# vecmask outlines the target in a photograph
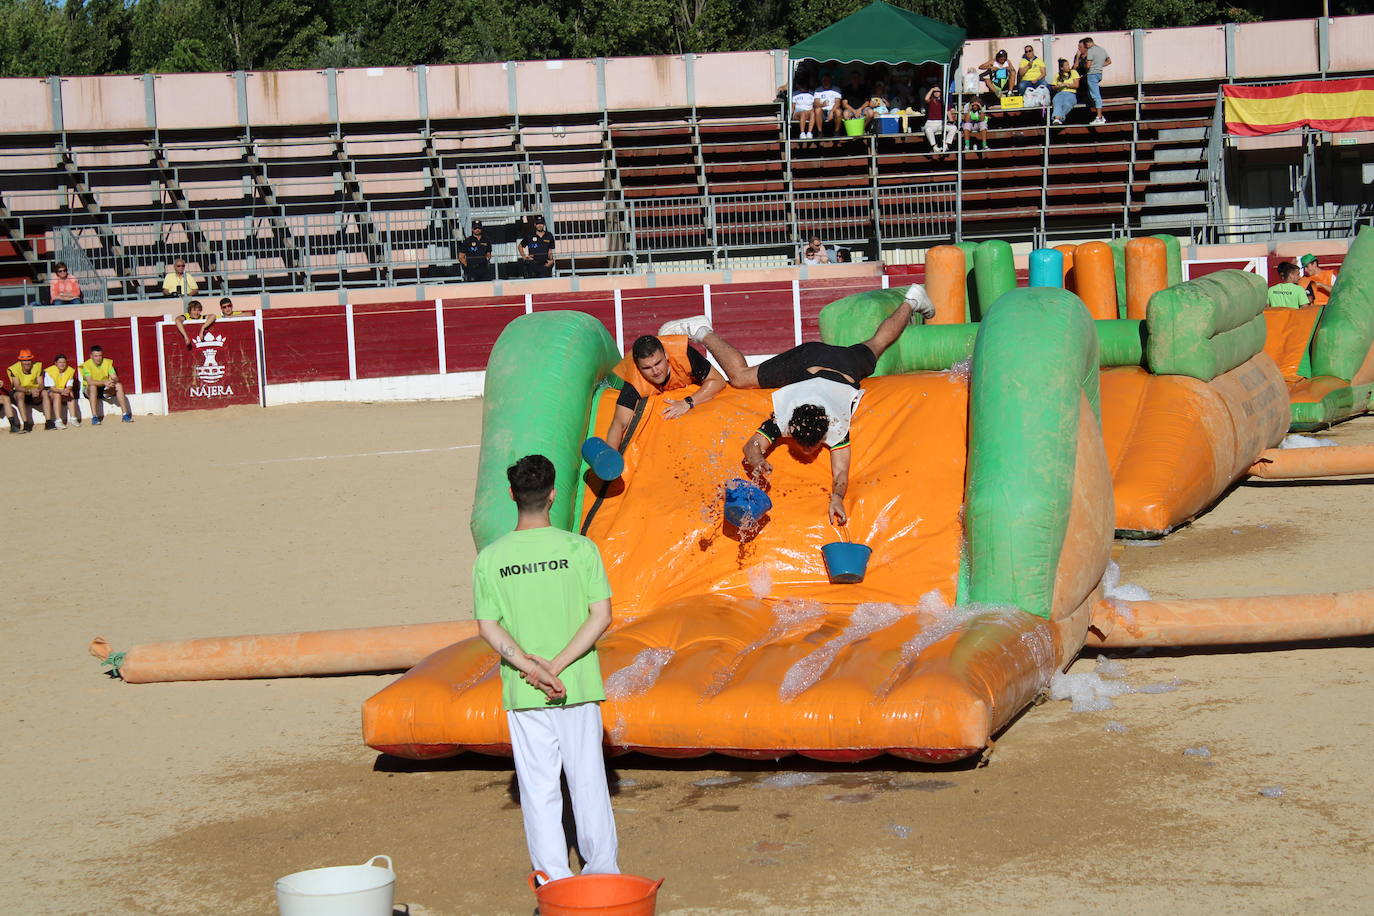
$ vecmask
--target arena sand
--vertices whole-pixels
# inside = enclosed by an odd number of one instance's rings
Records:
[[[0,717],[7,744],[0,762],[6,820],[0,890],[7,912],[23,914],[265,914],[274,912],[272,880],[293,870],[393,856],[399,874],[397,899],[410,914],[530,914],[522,839],[509,762],[469,756],[422,766],[381,758],[359,742],[359,704],[392,676],[128,686],[105,677],[84,647],[98,633],[121,647],[154,639],[430,621],[470,615],[468,530],[481,402],[446,403],[239,409],[4,438],[8,512],[3,643],[8,650]],[[1133,684],[1179,680],[1173,693],[1122,696],[1110,712],[1073,714],[1065,702],[1031,708],[1001,736],[987,767],[924,768],[888,759],[844,768],[788,759],[774,768],[715,757],[683,763],[624,757],[611,763],[625,870],[666,878],[659,912],[688,914],[897,913],[921,907],[980,912],[1288,912],[1312,906],[1374,911],[1374,807],[1367,773],[1374,753],[1374,640],[1329,645],[1123,656]],[[1368,563],[1374,481],[1244,484],[1195,524],[1156,547],[1121,546],[1122,577],[1161,596],[1237,595],[1365,588],[1374,582]],[[1374,442],[1374,420],[1357,420],[1329,434],[1343,444]]]

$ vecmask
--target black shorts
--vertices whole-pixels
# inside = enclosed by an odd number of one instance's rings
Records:
[[[861,343],[845,347],[816,342],[809,342],[797,346],[767,360],[757,367],[757,377],[760,388],[774,389],[812,378],[814,374],[807,371],[810,367],[817,366],[835,371],[851,378],[856,384],[873,373],[878,359],[868,345]]]

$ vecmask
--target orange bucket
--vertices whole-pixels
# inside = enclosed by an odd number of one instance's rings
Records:
[[[536,896],[540,916],[654,916],[656,903],[656,894],[664,879],[653,880],[638,876],[618,874],[586,874],[552,881],[548,881],[548,875],[541,871],[533,871],[527,880]],[[549,882],[540,886],[535,879],[541,879]]]

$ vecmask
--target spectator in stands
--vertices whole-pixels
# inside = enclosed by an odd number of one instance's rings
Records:
[[[981,142],[981,150],[988,151],[987,132],[987,115],[979,99],[975,98],[966,104],[963,114],[961,125],[963,133],[965,146],[972,146],[976,142],[975,135]]]
[[[546,230],[544,218],[538,215],[534,219],[534,231],[519,242],[519,256],[523,262],[523,273],[525,278],[551,277],[555,264],[554,250],[556,243],[555,237]]]
[[[793,112],[798,122],[799,132],[799,139],[805,140],[813,138],[815,132],[819,130],[819,125],[816,123],[819,119],[814,93],[808,89],[799,88],[792,94],[792,102]]]
[[[79,425],[81,421],[79,390],[79,384],[75,367],[70,365],[65,354],[58,354],[53,363],[44,370],[44,412],[47,418],[44,429],[65,429],[69,418],[72,425]]]
[[[489,281],[494,280],[491,243],[485,239],[483,225],[480,220],[472,220],[470,234],[461,243],[459,250],[459,261],[462,266],[465,282]]]
[[[1011,64],[1006,50],[999,50],[993,59],[980,65],[980,77],[984,91],[998,98],[1011,94],[1015,87],[1016,81],[1016,70]]]
[[[1053,125],[1062,125],[1065,119],[1078,103],[1078,89],[1080,81],[1079,73],[1072,67],[1067,59],[1062,58],[1058,60],[1059,71],[1051,84],[1054,94],[1052,103],[1053,109]]]
[[[32,410],[44,411],[45,401],[43,394],[43,365],[35,359],[31,350],[24,348],[17,353],[17,362],[9,367],[7,372],[15,421],[11,425],[11,433],[30,433],[33,428]]]
[[[162,288],[165,295],[172,296],[193,296],[197,294],[200,286],[199,281],[186,271],[186,261],[179,257],[174,260],[171,270],[164,277]]]
[[[104,357],[103,348],[97,345],[90,348],[89,357],[81,366],[81,375],[89,402],[92,426],[103,423],[103,403],[117,404],[121,411],[123,422],[134,422],[122,382],[118,378],[114,363]]]
[[[858,112],[872,95],[860,71],[856,69],[849,72],[847,84],[842,91],[843,102],[848,112]]]
[[[218,318],[227,318],[244,316],[250,313],[252,310],[235,310],[232,298],[225,297],[220,299],[218,304],[220,311]]]
[[[924,130],[925,137],[934,152],[946,153],[950,144],[958,137],[958,125],[949,123],[946,119],[946,109],[942,92],[938,85],[928,90],[924,99],[926,119]]]
[[[1045,61],[1036,54],[1033,46],[1028,44],[1024,47],[1022,60],[1018,63],[1016,83],[1018,92],[1023,96],[1031,89],[1046,85],[1048,80],[1047,67]]]
[[[661,415],[668,419],[674,419],[710,400],[726,386],[725,377],[704,356],[688,345],[686,336],[664,336],[643,335],[634,342],[628,359],[616,367],[616,374],[629,374],[618,398],[613,419],[605,439],[611,447],[619,449],[625,432],[643,400],[651,396],[685,388],[689,385],[700,385],[696,392],[680,400],[665,399]]]
[[[1290,262],[1284,262],[1278,265],[1277,271],[1280,282],[1269,288],[1267,296],[1267,308],[1301,308],[1310,304],[1313,290],[1300,284],[1301,270],[1298,266]]]
[[[83,299],[79,281],[76,277],[70,275],[67,265],[63,262],[58,262],[54,268],[54,276],[50,285],[50,301],[52,305],[81,304]]]
[[[203,307],[199,300],[191,300],[186,307],[186,311],[175,316],[174,320],[188,350],[193,347],[193,340],[186,329],[185,322],[205,322],[196,336],[197,339],[210,329],[219,316],[212,315],[207,317],[203,313]]]
[[[867,100],[858,113],[859,117],[864,118],[866,130],[871,128],[873,120],[877,117],[886,115],[892,110],[888,102],[884,97],[875,95]]]
[[[1095,115],[1094,119],[1090,122],[1090,126],[1099,126],[1107,124],[1103,112],[1103,102],[1100,90],[1100,85],[1104,68],[1112,63],[1110,57],[1104,48],[1095,44],[1092,38],[1084,37],[1078,44],[1078,53],[1075,66],[1083,77]]]
[[[812,235],[799,254],[798,263],[803,265],[814,266],[832,263],[829,251],[818,235]]]
[[[842,94],[834,87],[829,76],[823,76],[820,87],[814,93],[815,99],[821,103],[822,111],[822,125],[826,120],[832,123],[834,129],[839,129],[841,120],[844,118],[847,107]]]
[[[1328,302],[1337,278],[1337,273],[1333,270],[1321,268],[1315,255],[1309,253],[1302,256],[1299,262],[1301,266],[1303,276],[1297,281],[1311,292],[1313,304],[1324,305]]]

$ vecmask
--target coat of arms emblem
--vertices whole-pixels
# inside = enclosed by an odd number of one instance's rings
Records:
[[[218,350],[223,347],[226,340],[225,336],[212,334],[203,335],[195,340],[195,349],[201,354],[203,361],[200,365],[195,366],[193,370],[197,380],[207,384],[218,382],[225,374],[227,368],[218,362]]]

